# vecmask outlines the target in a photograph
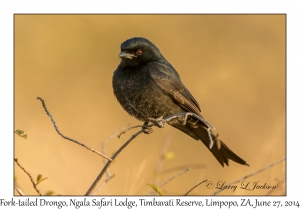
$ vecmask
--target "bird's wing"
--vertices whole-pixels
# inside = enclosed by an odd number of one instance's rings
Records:
[[[200,107],[196,100],[180,80],[179,78],[170,67],[164,64],[156,62],[151,62],[146,66],[151,77],[158,86],[165,92],[183,108],[188,112],[193,112],[201,117],[203,116],[199,113],[201,112]]]

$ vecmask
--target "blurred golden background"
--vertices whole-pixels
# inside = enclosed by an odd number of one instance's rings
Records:
[[[147,135],[143,134],[137,137],[117,158],[108,169],[115,175],[97,194],[102,195],[146,195],[152,190],[146,183],[153,183],[156,176],[156,166],[160,157],[161,150],[167,138],[171,139],[168,151],[171,157],[163,161],[162,171],[184,165],[183,168],[162,173],[159,179],[161,183],[191,165],[191,170],[177,177],[161,188],[164,195],[182,195],[202,180],[207,179],[215,184],[220,180],[227,184],[278,160],[286,156],[286,94],[285,90],[286,86],[286,15],[15,15],[15,129],[23,129],[28,135],[27,141],[15,135],[15,146],[14,157],[35,177],[39,174],[49,178],[37,186],[43,194],[50,190],[61,195],[83,195],[91,185],[103,166],[103,158],[59,136],[36,97],[42,97],[62,133],[100,151],[102,142],[115,131],[125,126],[141,124],[125,112],[114,97],[112,89],[112,75],[120,61],[118,57],[121,43],[127,39],[136,36],[142,36],[153,42],[160,50],[166,59],[176,68],[183,82],[199,103],[204,117],[218,129],[221,139],[236,153],[249,163],[250,167],[243,166],[230,161],[230,166],[222,168],[218,162],[204,145],[181,132],[169,126],[162,129],[154,128],[154,133]],[[285,195],[286,163],[283,162],[246,180],[252,183],[275,185],[284,182],[271,192],[266,189],[245,190],[237,188],[234,192],[225,189],[220,195]],[[27,175],[15,164],[15,180],[27,195],[36,195]],[[110,156],[137,130],[132,130],[120,138],[114,137],[106,145],[106,154]],[[209,195],[215,192],[217,188],[209,189],[203,184],[192,191],[190,195]],[[202,168],[192,167],[196,164],[203,164]]]

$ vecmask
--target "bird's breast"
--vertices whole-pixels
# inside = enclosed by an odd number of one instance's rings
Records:
[[[113,79],[113,87],[114,93],[117,99],[121,105],[129,114],[142,121],[148,121],[149,118],[157,118],[163,116],[167,116],[171,114],[169,109],[162,104],[173,103],[173,100],[162,91],[154,82],[148,73],[143,69],[139,69],[138,71],[134,69],[130,70],[122,70],[118,69],[114,72]]]

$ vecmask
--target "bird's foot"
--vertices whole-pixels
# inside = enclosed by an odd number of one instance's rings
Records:
[[[153,130],[152,128],[148,126],[148,122],[145,122],[142,127],[144,133],[146,134],[150,134],[154,131]]]
[[[158,118],[148,118],[149,121],[152,122],[160,128],[162,128],[166,126],[166,123],[164,119],[163,121],[163,116],[162,116]]]

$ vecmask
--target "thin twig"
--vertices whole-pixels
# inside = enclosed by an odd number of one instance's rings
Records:
[[[187,169],[180,171],[182,172],[179,172],[168,179],[159,186],[160,187],[162,187],[175,178],[188,171],[192,169],[189,168],[185,168]]]
[[[102,150],[101,149],[102,154],[106,155],[105,148],[105,147],[109,140],[113,138],[116,134],[120,132],[119,130],[123,130],[122,128],[120,129],[115,131],[102,142],[101,146]],[[110,177],[111,175],[110,171],[109,170],[108,168],[106,172],[107,177]],[[107,161],[106,159],[103,159],[103,163],[104,165],[108,162]]]
[[[42,196],[41,192],[38,190],[36,184],[33,179],[30,173],[26,171],[26,169],[19,164],[21,163],[19,163],[17,158],[14,158],[14,160],[19,167],[27,174],[31,181],[31,183],[32,183],[34,188],[39,195]]]
[[[186,164],[178,166],[177,166],[163,170],[162,169],[161,174],[169,173],[175,171],[181,170],[186,168],[188,167],[192,169],[202,169],[206,167],[206,164]]]
[[[106,176],[107,176],[105,180],[95,189],[93,193],[90,194],[93,195],[94,195],[98,193],[107,182],[115,176],[113,173],[113,175],[111,174],[109,169],[107,169],[106,172]],[[111,140],[118,132],[119,134],[120,130],[123,130],[123,126],[121,129],[115,131],[102,142],[101,146],[102,150],[101,149],[102,154],[106,155],[105,149],[106,145],[110,139]],[[103,159],[103,163],[104,165],[108,162],[107,161],[106,159]]]
[[[208,180],[204,180],[202,181],[193,187],[186,193],[183,195],[186,196],[194,189],[203,183],[207,181]]]
[[[170,136],[167,136],[166,140],[165,141],[160,154],[159,159],[156,166],[156,172],[154,182],[155,185],[158,185],[161,172],[163,163],[165,158],[164,157],[164,156],[168,149],[172,139]]]
[[[285,160],[287,159],[285,158],[283,158],[279,160],[258,170],[255,172],[249,174],[237,180],[232,182],[233,183],[228,184],[228,186],[229,186],[233,185],[242,181],[259,173],[267,169],[276,165]],[[213,193],[212,195],[215,195],[219,193],[225,189],[226,188],[223,188]]]
[[[277,183],[277,187],[276,188],[272,188],[265,194],[267,195],[271,195],[271,193],[273,193],[276,189],[277,191],[278,187],[280,188],[284,182],[284,180],[278,180]]]
[[[122,135],[126,133],[126,132],[135,128],[143,127],[143,125],[139,125],[135,126],[129,127],[121,132],[118,136],[119,139],[121,136]]]
[[[15,190],[20,194],[18,195],[25,196],[25,194],[22,190],[17,184],[16,182],[14,185]]]
[[[198,119],[204,123],[208,124],[208,127],[207,132],[209,133],[209,137],[211,141],[210,146],[214,143],[213,142],[211,135],[209,131],[213,129],[217,130],[208,122],[201,117],[193,113],[192,113],[186,112],[188,113],[181,113],[172,115],[167,117],[163,119],[156,119],[152,124],[148,125],[143,125],[133,126],[129,128],[122,132],[120,134],[124,134],[128,131],[134,128],[141,127],[142,129],[136,133],[130,138],[126,141],[126,143],[122,145],[106,164],[89,189],[88,190],[85,195],[90,195],[92,191],[96,186],[99,181],[102,177],[107,169],[111,163],[122,150],[135,138],[142,133],[147,129],[156,126],[161,127],[161,125],[165,125],[168,122],[176,118],[183,117],[187,118],[187,116],[193,116]],[[37,98],[39,99],[43,102],[42,98]],[[47,112],[48,115],[51,114]],[[215,135],[218,136],[218,135],[219,134]]]
[[[111,158],[108,157],[93,149],[76,140],[66,136],[60,132],[51,114],[46,107],[46,105],[43,99],[39,97],[36,98],[39,99],[42,103],[42,105],[45,111],[50,118],[53,124],[55,129],[59,135],[63,137],[63,138],[71,141],[82,146],[87,149],[101,156],[106,159],[111,161]]]
[[[91,186],[88,190],[85,195],[90,195],[92,191],[95,187],[104,174],[105,172],[112,162],[112,161],[109,160],[104,167]],[[142,129],[136,133],[123,144],[111,158],[113,161],[121,151],[135,138],[142,133],[144,129]]]
[[[161,184],[160,183],[159,188],[163,187],[165,185],[171,181],[175,178],[186,172],[190,170],[190,168],[186,168],[185,170],[179,172],[168,179]],[[147,194],[149,195],[153,193],[154,192],[156,192],[154,190],[149,193]]]
[[[115,177],[115,174],[111,174],[113,175],[108,176],[97,188],[91,195],[96,195],[102,188],[106,183],[114,177]]]

